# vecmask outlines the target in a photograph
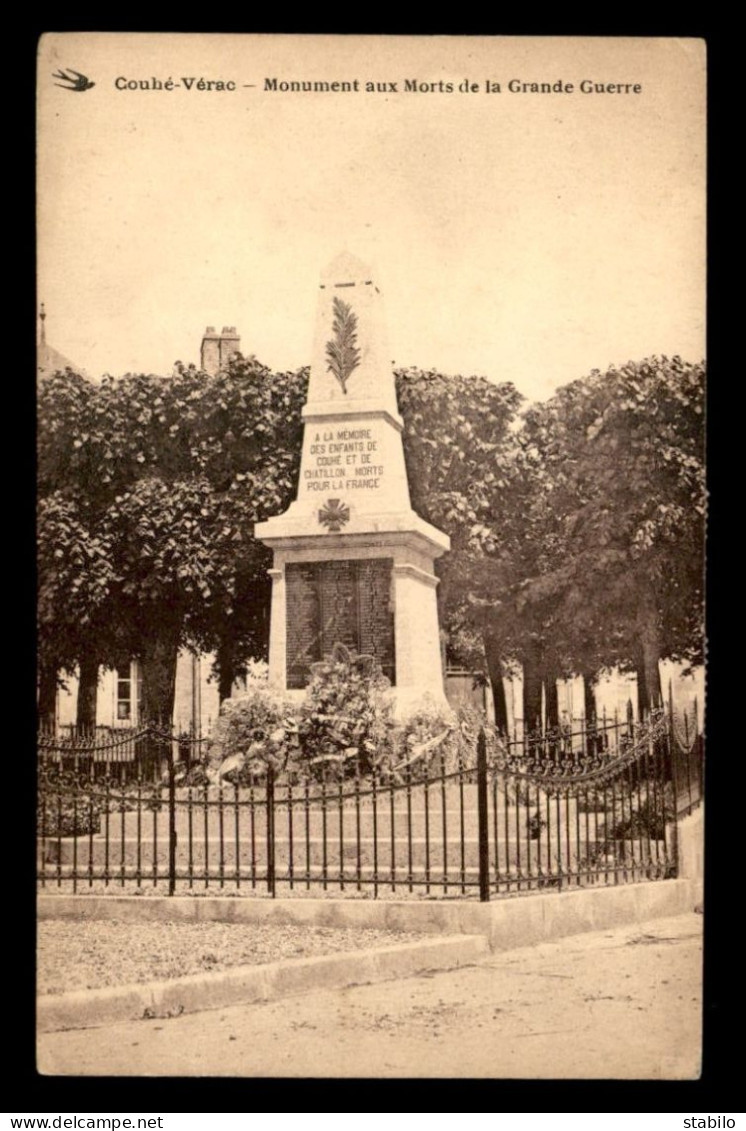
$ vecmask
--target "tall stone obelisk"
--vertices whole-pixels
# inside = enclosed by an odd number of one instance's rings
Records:
[[[297,499],[284,514],[256,525],[256,536],[274,550],[270,640],[270,682],[293,693],[308,683],[310,665],[329,653],[337,641],[378,659],[394,687],[399,711],[428,693],[437,700],[445,699],[433,561],[450,548],[448,536],[420,518],[411,508],[393,374],[385,332],[382,297],[369,269],[354,257],[342,253],[322,273],[307,405],[303,409],[304,437]]]

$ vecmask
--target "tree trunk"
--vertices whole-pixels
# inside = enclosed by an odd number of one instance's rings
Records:
[[[656,621],[656,615],[652,611],[647,622],[643,621],[637,631],[637,653],[635,667],[637,678],[637,712],[642,719],[663,703],[663,693],[660,680],[660,643]]]
[[[662,706],[663,698],[659,665],[661,657],[660,640],[658,630],[658,617],[657,604],[652,591],[643,591],[637,619],[638,654],[636,660],[638,692],[638,709],[641,720],[651,710]]]
[[[154,723],[171,728],[173,718],[175,698],[176,667],[178,654],[179,634],[174,627],[168,629],[163,625],[158,635],[145,638],[140,656],[142,669],[142,720],[147,723]]]
[[[488,630],[483,635],[486,662],[492,690],[495,724],[498,730],[504,734],[508,734],[508,720],[507,703],[503,678],[503,666],[497,636]]]
[[[641,653],[636,662],[635,668],[637,685],[638,716],[641,720],[649,714],[650,702],[643,658]]]
[[[48,728],[54,727],[56,716],[57,679],[58,673],[56,666],[50,663],[41,663],[39,668],[38,683],[38,722],[41,727]]]
[[[541,652],[540,645],[531,642],[524,655],[523,662],[523,717],[524,729],[532,731],[541,728],[543,671],[541,661]]]
[[[267,575],[254,589],[254,599],[256,610],[256,637],[255,650],[256,658],[268,661],[269,655],[272,584],[270,579]]]
[[[99,664],[96,656],[87,656],[80,660],[78,695],[76,721],[78,728],[93,729],[96,723],[96,714]]]
[[[597,708],[595,696],[595,690],[597,682],[597,673],[582,672],[584,699],[584,724],[587,736],[586,741],[586,751],[588,755],[592,756],[602,749],[602,739],[593,729],[597,721]]]
[[[584,713],[586,724],[590,724],[596,718],[597,710],[595,696],[595,690],[597,679],[596,674],[582,673],[584,693]]]
[[[230,699],[233,692],[233,688],[237,678],[235,671],[232,665],[228,667],[221,665],[218,670],[218,679],[219,701],[221,705],[225,700]]]
[[[220,642],[216,657],[216,662],[218,677],[219,700],[221,704],[231,697],[234,684],[238,674],[234,659],[232,641],[225,636]]]
[[[557,682],[558,672],[553,664],[547,663],[545,670],[545,678],[546,728],[559,727],[559,702]]]
[[[495,719],[495,725],[501,734],[507,735],[509,730],[507,703],[504,684],[502,676],[499,676],[496,681],[491,678],[493,702],[493,707]]]
[[[661,656],[658,634],[654,625],[650,624],[643,630],[641,642],[645,688],[649,707],[655,709],[663,706],[663,698],[659,664]]]

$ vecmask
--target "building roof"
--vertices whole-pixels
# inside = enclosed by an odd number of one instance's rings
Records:
[[[49,376],[59,370],[63,371],[68,368],[86,377],[85,371],[46,342],[38,344],[37,353],[37,374],[39,378]]]
[[[45,333],[45,325],[46,313],[42,302],[39,315],[40,327],[40,336],[37,348],[37,380],[51,375],[58,371],[63,371],[68,368],[87,378],[86,371],[47,343]]]

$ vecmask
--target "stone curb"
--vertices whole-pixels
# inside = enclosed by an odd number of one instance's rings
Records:
[[[395,945],[368,951],[358,951],[251,966],[235,967],[219,973],[191,975],[177,979],[39,997],[37,1005],[37,1028],[40,1033],[68,1029],[94,1027],[115,1022],[155,1017],[173,1017],[183,1013],[272,1000],[313,990],[340,988],[357,984],[380,982],[432,970],[446,970],[472,964],[489,953],[489,941],[483,936],[457,936]]]
[[[659,916],[667,916],[691,910],[697,901],[694,883],[684,879],[677,879],[492,899],[488,904],[470,900],[431,900],[280,898],[189,897],[96,895],[40,895],[37,900],[38,918],[115,919],[125,922],[141,921],[263,923],[303,926],[370,928],[431,933],[438,936],[485,935],[495,950],[512,947]]]

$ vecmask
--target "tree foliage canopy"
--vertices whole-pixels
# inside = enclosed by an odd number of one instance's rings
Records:
[[[662,657],[701,661],[705,495],[703,443],[705,365],[654,357],[579,379],[519,416],[523,399],[511,384],[413,369],[397,370],[396,380],[412,506],[421,516],[450,535],[452,551],[439,561],[441,619],[456,655],[472,665],[484,656],[494,685],[511,664],[523,664],[528,717],[559,674],[581,673],[591,678],[606,666],[629,666],[641,673],[648,702],[660,696],[656,667]],[[179,363],[170,378],[139,374],[93,383],[67,369],[43,381],[39,395],[38,472],[39,651],[42,668],[71,671],[85,656],[106,665],[122,650],[143,660],[152,712],[168,713],[169,685],[155,671],[173,666],[178,648],[215,652],[224,695],[240,663],[267,650],[270,552],[253,538],[255,523],[286,510],[297,488],[308,372],[273,373],[254,359],[237,357],[216,378]]]
[[[300,460],[301,410],[307,388],[307,372],[274,374],[253,359],[236,358],[228,371],[215,377],[180,365],[170,379],[138,374],[92,384],[69,370],[44,381],[39,398],[39,625],[40,659],[56,668],[72,668],[85,651],[106,665],[122,649],[147,661],[150,651],[159,652],[161,662],[174,663],[179,646],[214,651],[223,656],[230,684],[236,665],[265,646],[266,618],[256,599],[270,556],[253,538],[254,523],[287,507],[293,495]],[[151,711],[168,715],[169,680],[151,702]],[[72,637],[70,623],[80,629]]]
[[[655,675],[659,658],[702,662],[702,638],[705,510],[704,425],[705,367],[680,360],[653,357],[574,382],[526,414],[522,438],[528,456],[536,465],[546,506],[546,545],[550,549],[542,571],[525,577],[518,598],[521,607],[552,612],[554,634],[560,643],[564,669],[585,671],[622,664],[644,669],[650,697],[661,698]]]

